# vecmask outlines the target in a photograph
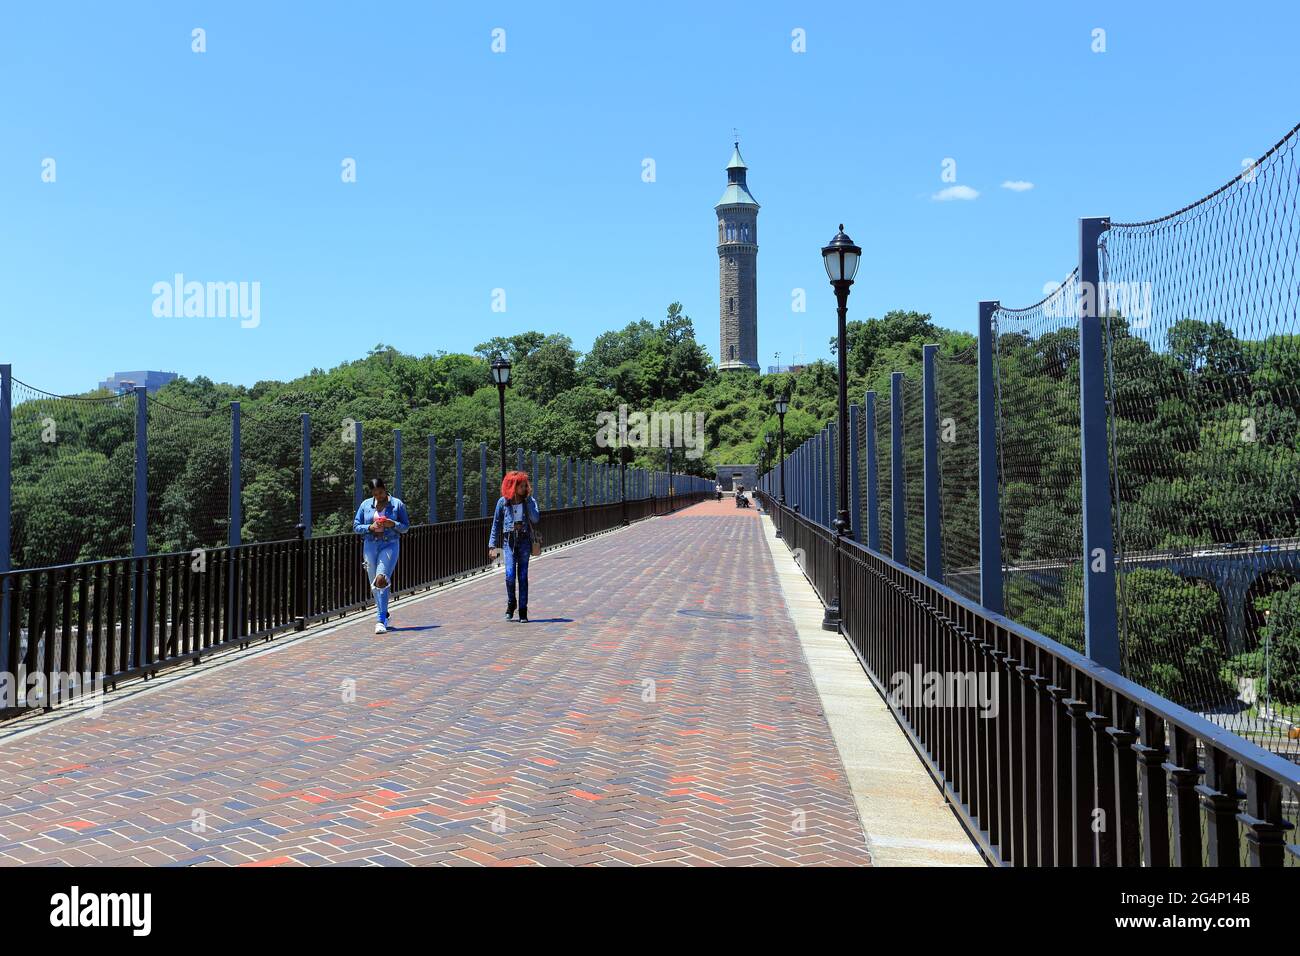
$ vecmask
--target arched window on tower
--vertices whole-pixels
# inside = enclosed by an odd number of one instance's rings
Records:
[[[749,224],[741,224],[741,241],[748,242],[749,240]]]
[[[736,357],[736,348],[733,344],[729,348],[729,359],[734,361]]]
[[[729,314],[734,314],[734,297],[728,297],[728,310]]]

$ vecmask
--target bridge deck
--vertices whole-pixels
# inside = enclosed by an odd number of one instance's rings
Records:
[[[0,740],[0,863],[201,864],[867,864],[870,856],[850,791],[756,514],[709,503],[537,558],[528,626],[505,622],[500,572],[395,605],[396,631],[376,636],[369,616],[283,638],[264,650],[110,695],[102,715],[60,718]]]

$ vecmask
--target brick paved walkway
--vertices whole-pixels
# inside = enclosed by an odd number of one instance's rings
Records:
[[[393,609],[399,630],[378,636],[368,616],[270,653],[231,662],[137,698],[112,702],[100,717],[55,722],[33,734],[0,743],[0,863],[240,865],[313,864],[866,864],[867,850],[844,775],[753,511],[737,511],[728,498],[546,555],[533,566],[530,625],[503,622],[503,579],[497,574]]]

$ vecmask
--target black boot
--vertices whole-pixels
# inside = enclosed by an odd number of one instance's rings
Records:
[[[528,613],[526,607],[521,606],[519,609],[519,622],[528,622]]]
[[[516,603],[512,600],[508,602],[505,617],[507,621],[511,620],[516,609]]]

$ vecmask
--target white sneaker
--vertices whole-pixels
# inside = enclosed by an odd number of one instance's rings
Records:
[[[381,622],[377,622],[375,626],[375,634],[383,634],[387,632],[386,626]]]

